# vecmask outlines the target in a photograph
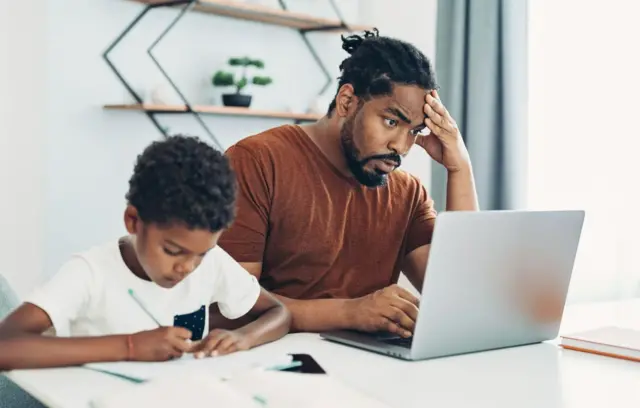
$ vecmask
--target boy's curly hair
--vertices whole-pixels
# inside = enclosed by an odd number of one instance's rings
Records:
[[[128,203],[136,208],[142,221],[146,223],[155,223],[161,225],[181,224],[191,229],[205,229],[215,233],[231,225],[235,214],[235,197],[236,191],[235,176],[225,155],[197,138],[178,135],[161,141],[157,141],[148,146],[137,159],[126,196]]]

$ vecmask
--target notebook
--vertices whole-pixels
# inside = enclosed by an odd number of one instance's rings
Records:
[[[564,348],[574,350],[640,362],[640,330],[609,326],[587,331],[561,336],[560,346]]]

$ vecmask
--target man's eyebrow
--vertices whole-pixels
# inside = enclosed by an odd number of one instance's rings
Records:
[[[400,118],[400,119],[408,124],[411,124],[411,120],[405,115],[397,108],[390,107],[386,107],[385,111],[394,115]]]

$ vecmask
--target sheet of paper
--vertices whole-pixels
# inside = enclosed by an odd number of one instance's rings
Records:
[[[191,373],[177,378],[163,377],[141,384],[133,385],[118,392],[111,392],[95,399],[90,406],[94,408],[161,407],[209,406],[220,407],[249,408],[263,408],[264,406],[251,396],[237,391],[213,376]]]
[[[589,342],[594,342],[602,345],[606,345],[640,351],[640,330],[635,330],[621,327],[607,326],[592,330],[569,334],[562,337],[572,338],[578,340]]]
[[[164,376],[175,376],[181,373],[189,373],[195,371],[200,371],[215,377],[228,378],[238,373],[257,368],[264,368],[269,369],[288,365],[292,360],[292,355],[267,353],[259,349],[233,353],[225,356],[196,359],[190,353],[179,359],[165,362],[127,362],[105,363],[93,363],[85,365],[86,368],[100,371],[119,376],[135,381],[145,381]]]
[[[307,408],[334,407],[365,408],[388,408],[390,407],[355,389],[348,386],[328,375],[318,374],[306,374],[277,371],[253,371],[236,376],[225,382],[233,388],[262,402],[264,408],[296,408],[303,407]]]
[[[328,375],[320,374],[305,374],[259,369],[242,369],[232,370],[236,374],[226,379],[216,377],[207,367],[215,365],[215,361],[229,361],[222,364],[233,364],[231,358],[214,358],[197,365],[203,360],[187,359],[181,362],[145,364],[146,368],[163,366],[162,371],[168,375],[157,376],[142,384],[132,384],[116,392],[112,392],[95,399],[92,404],[92,408],[100,408],[162,406],[200,406],[205,400],[207,405],[219,407],[250,408],[315,408],[338,407],[361,408],[390,408],[382,403]],[[249,360],[244,355],[234,361],[256,361],[256,355]],[[167,365],[179,367],[168,371]],[[132,375],[131,370],[127,370],[127,374]],[[239,367],[246,367],[245,363]],[[276,361],[272,359],[269,363]]]

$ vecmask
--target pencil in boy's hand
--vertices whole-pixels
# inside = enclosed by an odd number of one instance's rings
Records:
[[[133,299],[141,308],[158,326],[158,327],[162,327],[162,325],[159,321],[147,308],[141,300],[137,296],[133,290],[134,289],[129,289],[128,292],[129,294]]]

